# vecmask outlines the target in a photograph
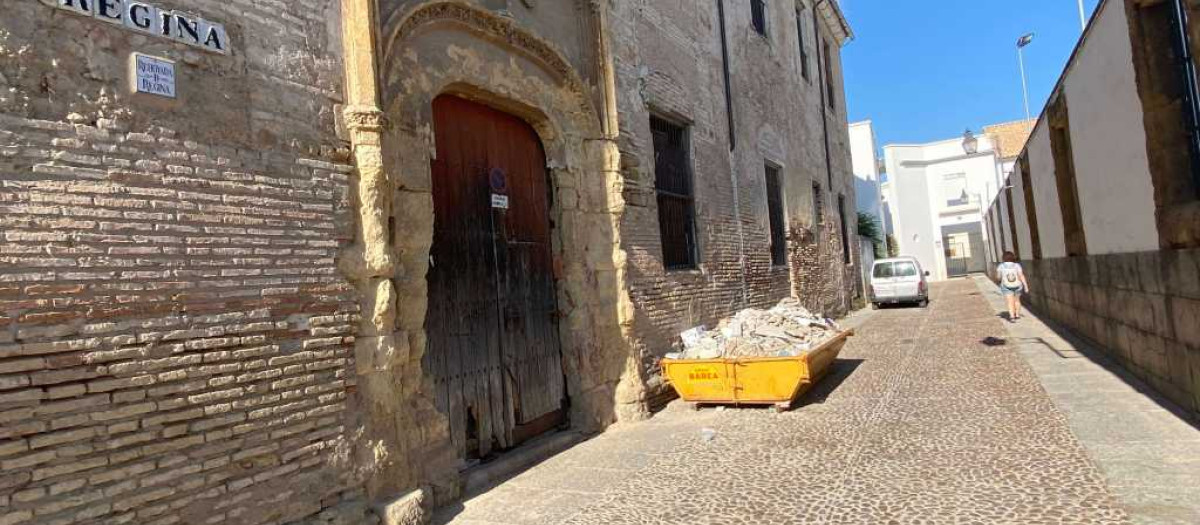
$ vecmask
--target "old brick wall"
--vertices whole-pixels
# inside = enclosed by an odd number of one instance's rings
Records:
[[[849,313],[855,306],[856,300],[862,297],[861,281],[856,272],[862,256],[854,250],[850,250],[851,264],[845,262],[840,230],[837,215],[826,210],[821,223],[815,230],[794,228],[789,232],[789,259],[792,265],[793,295],[800,298],[805,307],[814,312],[837,318]]]
[[[675,3],[636,2],[618,7],[611,17],[620,108],[622,164],[627,206],[622,223],[622,236],[629,255],[629,288],[636,310],[636,328],[641,354],[647,367],[671,347],[671,341],[685,328],[712,322],[745,306],[751,276],[743,274],[740,231],[745,225],[746,210],[739,216],[730,174],[733,160],[729,148],[715,3],[705,1],[702,9]],[[689,125],[699,254],[698,268],[692,270],[664,271],[656,196],[653,145],[649,124],[652,113]]]
[[[855,248],[858,244],[855,188],[850,154],[848,112],[843,85],[841,55],[837,52],[832,53],[829,68],[836,95],[832,99],[822,97],[824,71],[816,55],[817,39],[812,28],[812,12],[807,8],[802,12],[806,33],[805,38],[811,40],[810,75],[809,89],[800,91],[804,98],[803,129],[798,147],[806,154],[805,176],[794,181],[804,187],[791,189],[788,196],[799,202],[789,203],[793,213],[801,216],[791,221],[788,234],[792,292],[809,310],[835,318],[845,315],[863,301],[864,291],[858,275],[861,256]],[[822,19],[820,38],[836,49],[828,27]],[[819,214],[814,211],[813,182],[821,186]],[[839,196],[846,204],[844,211],[839,209]],[[848,240],[843,244],[843,220]],[[850,247],[847,260],[845,246]]]
[[[760,35],[752,28],[749,2],[724,2],[734,119],[732,131],[727,121],[718,1],[696,2],[635,1],[615,5],[610,16],[621,128],[620,143],[626,207],[621,233],[629,258],[629,290],[636,309],[634,322],[635,342],[653,392],[657,359],[670,350],[680,331],[699,325],[713,326],[719,319],[747,306],[762,307],[795,293],[828,316],[844,314],[855,291],[854,266],[844,265],[837,222],[830,220],[819,243],[807,236],[789,235],[789,267],[771,266],[765,173],[767,163],[780,167],[789,231],[813,231],[812,181],[820,181],[826,196],[825,210],[836,209],[837,193],[854,203],[846,117],[837,45],[824,18],[818,20],[833,49],[836,99],[826,116],[822,111],[821,80],[811,7],[803,18],[810,81],[802,78],[794,4],[768,1],[767,35]],[[654,114],[689,126],[700,264],[693,270],[664,271],[656,200],[653,145],[648,122]],[[834,175],[830,188],[821,119],[827,116],[830,142],[829,166]]]
[[[1163,251],[1023,261],[1032,291],[1029,297],[1032,307],[1097,343],[1116,361],[1181,406],[1200,417],[1200,250],[1165,250]]]
[[[850,147],[847,96],[845,92],[842,56],[833,36],[834,28],[822,19],[821,38],[830,43],[831,49],[829,69],[835,95],[826,101],[827,111],[817,118],[818,101],[811,102],[811,113],[814,119],[824,118],[827,125],[823,135],[828,139],[828,165],[824,159],[813,165],[812,179],[821,183],[824,194],[822,222],[815,230],[817,235],[807,237],[818,242],[798,252],[791,247],[794,291],[809,309],[834,318],[842,317],[865,302],[860,275],[861,255],[854,247],[858,245],[856,199]],[[819,120],[811,123],[804,142],[813,155],[821,154],[822,147],[817,143]],[[811,11],[817,2],[809,2],[804,10],[807,27],[811,22]],[[844,217],[838,207],[839,196],[846,202]],[[822,76],[814,72],[812,78],[815,91]],[[842,244],[842,221],[848,239]],[[811,193],[803,193],[801,197],[811,203]],[[812,215],[810,207],[803,210],[807,217]],[[849,246],[848,263],[843,246]],[[804,235],[796,243],[804,245]],[[814,38],[809,30],[805,38]]]
[[[235,0],[160,1],[158,7],[182,9],[226,25],[233,43],[231,56],[212,54],[53,9],[34,0],[6,1],[0,32],[0,523],[283,523],[301,519],[367,521],[344,438],[354,382],[351,346],[358,302],[334,264],[339,249],[352,236],[346,155],[333,120],[340,92],[336,1],[285,4]],[[136,51],[177,61],[178,99],[171,100],[129,93],[129,59]]]

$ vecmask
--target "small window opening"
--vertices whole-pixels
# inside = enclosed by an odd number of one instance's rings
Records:
[[[820,183],[814,181],[812,194],[813,202],[813,224],[814,230],[818,228],[822,222],[823,216],[823,202],[822,189]]]
[[[787,258],[786,224],[779,168],[771,165],[766,165],[766,185],[770,238],[770,245],[772,262],[773,266],[786,266]]]
[[[767,36],[767,17],[766,0],[751,0],[751,4],[752,22],[754,30],[760,35]]]
[[[687,127],[675,124],[664,119],[652,116],[651,123],[655,161],[655,178],[664,267],[669,270],[696,268],[698,261],[698,254],[695,229],[694,190],[690,154],[689,131]]]
[[[805,42],[805,38],[803,16],[802,8],[797,10],[796,15],[796,20],[798,43],[800,58],[800,71],[803,78],[807,81],[811,82],[809,67],[809,61],[808,50]]]
[[[852,254],[850,248],[849,232],[844,195],[838,194],[838,210],[844,263],[849,265],[852,261]]]

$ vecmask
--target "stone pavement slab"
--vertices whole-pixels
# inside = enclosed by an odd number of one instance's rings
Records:
[[[933,286],[933,303],[927,308],[890,308],[857,318],[858,335],[849,341],[833,373],[804,398],[799,408],[784,415],[761,409],[706,409],[695,413],[678,401],[650,421],[618,426],[532,468],[491,490],[438,513],[438,523],[489,525],[564,524],[836,524],[941,523],[988,524],[1073,523],[1129,523],[1100,470],[1073,433],[1070,423],[1015,345],[991,347],[981,343],[987,337],[1004,337],[1006,328],[974,281],[960,280]]]
[[[1134,524],[1200,525],[1200,428],[1180,409],[1104,356],[1103,351],[1055,324],[1044,322],[1035,314],[1027,312],[1024,318],[1006,326],[1010,341],[1030,365],[1057,407],[1067,416],[1070,428],[1100,468],[1117,500],[1122,503]],[[976,285],[998,315],[1004,309],[1003,300],[992,283],[984,278],[976,278]]]

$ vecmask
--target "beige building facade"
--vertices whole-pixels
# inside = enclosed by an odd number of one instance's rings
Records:
[[[422,523],[431,508],[459,497],[462,470],[557,428],[597,432],[616,422],[647,418],[668,395],[656,367],[683,330],[792,295],[831,318],[846,313],[858,297],[854,202],[839,49],[853,35],[834,1],[598,2],[344,0],[289,4],[242,1],[14,0],[0,23],[0,509],[2,524],[134,523],[143,524]]]
[[[1186,59],[1182,49],[1198,50],[1199,13],[1191,3],[1108,0],[1101,3],[1008,179],[1008,188],[992,204],[987,217],[996,253],[1011,251],[1021,259],[1031,283],[1030,306],[1106,348],[1113,359],[1187,411],[1200,412],[1200,218],[1200,137],[1196,132],[1197,104],[1194,59]]]

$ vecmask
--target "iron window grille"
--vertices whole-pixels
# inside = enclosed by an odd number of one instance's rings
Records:
[[[826,101],[831,109],[836,109],[836,96],[834,88],[831,47],[828,42],[823,42],[824,63],[825,77],[825,85],[827,92],[827,97]]]
[[[840,226],[841,240],[843,251],[844,264],[850,264],[852,261],[852,255],[850,249],[849,231],[847,223],[847,219],[844,194],[838,194],[838,209]]]
[[[767,164],[765,172],[766,176],[766,186],[770,239],[771,258],[773,266],[785,266],[787,262],[786,224],[784,210],[779,168]]]
[[[767,36],[767,17],[766,0],[751,0],[751,4],[752,24],[755,31],[761,35]]]
[[[698,261],[698,252],[696,239],[693,177],[691,165],[688,129],[658,117],[651,116],[651,123],[655,161],[655,181],[664,267],[669,270],[696,268]]]
[[[798,43],[800,58],[800,70],[803,78],[807,81],[811,82],[809,67],[809,58],[807,48],[805,43],[803,13],[800,9],[796,11],[796,20]]]
[[[822,189],[820,183],[814,181],[812,195],[813,203],[813,227],[815,231],[818,228],[822,222],[823,212],[823,202]]]

